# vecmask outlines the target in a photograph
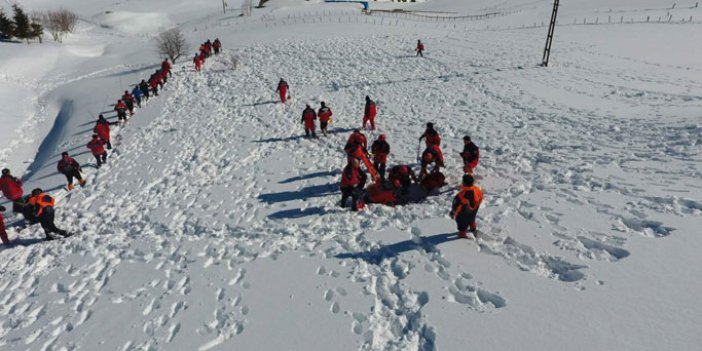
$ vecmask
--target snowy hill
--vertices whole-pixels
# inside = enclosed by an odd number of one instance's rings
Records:
[[[57,224],[79,234],[67,239],[44,243],[40,226],[7,228],[18,245],[0,248],[0,350],[524,350],[693,350],[699,348],[702,310],[697,303],[702,202],[702,119],[702,49],[691,41],[702,33],[696,4],[653,1],[575,1],[562,4],[550,68],[539,67],[552,1],[433,1],[411,3],[373,2],[370,9],[403,9],[416,12],[361,14],[359,4],[330,4],[319,1],[272,0],[250,17],[238,17],[239,2],[230,1],[230,12],[187,1],[68,1],[61,5],[81,13],[80,29],[62,44],[0,44],[1,164],[24,176],[26,192],[39,185],[57,197]],[[358,214],[339,208],[339,176],[345,161],[343,147],[350,131],[360,126],[365,94],[378,101],[378,131],[367,133],[371,141],[384,132],[392,148],[389,164],[415,163],[419,136],[426,122],[434,122],[442,136],[449,187],[422,203],[392,208],[372,204]],[[219,36],[226,50],[197,73],[188,57],[180,63],[159,98],[151,100],[117,133],[108,165],[96,171],[86,147],[96,114],[110,109],[125,87],[149,76],[161,59],[153,53],[153,36],[172,25],[182,28],[195,52],[198,43]],[[458,240],[448,212],[461,174],[462,137],[468,133],[483,150],[476,173],[486,197],[477,222],[484,236],[476,240]],[[329,138],[306,140],[299,119],[305,103],[316,107],[325,100],[335,113]],[[54,164],[66,149],[85,165],[89,185],[68,194]],[[286,106],[276,102],[275,85],[282,76],[290,83],[292,99]],[[23,1],[28,10],[53,8],[53,1]],[[416,39],[428,45],[424,58],[413,57]],[[467,16],[500,13],[487,19]]]

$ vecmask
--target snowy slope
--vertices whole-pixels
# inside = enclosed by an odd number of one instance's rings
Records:
[[[463,15],[499,11],[511,14],[485,21],[436,21],[379,14],[364,16],[354,11],[359,6],[274,0],[248,20],[189,5],[166,7],[153,4],[91,2],[83,14],[94,19],[72,43],[49,50],[73,50],[82,39],[91,55],[54,65],[32,62],[47,69],[42,77],[66,77],[35,101],[21,102],[39,125],[64,112],[30,167],[27,186],[59,187],[64,180],[53,172],[57,154],[68,148],[79,154],[92,126],[92,110],[106,109],[105,96],[116,97],[123,85],[149,73],[159,58],[147,53],[149,38],[114,25],[101,27],[106,11],[144,13],[184,27],[192,45],[207,37],[221,37],[227,50],[197,74],[189,63],[178,66],[162,97],[140,110],[123,130],[107,167],[89,171],[88,186],[68,194],[59,190],[59,225],[81,234],[62,241],[41,243],[41,228],[9,228],[21,245],[0,250],[3,266],[0,277],[0,349],[161,350],[324,350],[538,350],[694,350],[702,343],[697,327],[702,322],[697,300],[702,242],[697,235],[702,212],[700,91],[702,79],[701,49],[688,43],[702,31],[697,23],[559,26],[550,69],[537,68],[546,29],[527,27],[550,10],[548,1],[467,2],[452,0],[408,4],[386,3],[377,6],[456,12]],[[435,122],[442,136],[451,186],[459,182],[461,137],[469,133],[484,150],[477,174],[487,197],[478,222],[484,237],[476,241],[456,240],[454,224],[447,216],[453,191],[401,208],[370,206],[359,215],[338,208],[338,177],[343,164],[343,145],[350,130],[359,126],[365,94],[379,102],[379,132],[385,133],[392,147],[390,164],[415,162],[418,135],[427,121]],[[301,138],[300,114],[305,103],[316,105],[325,100],[335,112],[332,136],[312,141]],[[580,18],[610,11],[669,11],[657,1],[580,2],[562,8]],[[293,99],[286,107],[275,103],[274,85],[281,76],[290,82]],[[425,59],[411,57],[417,37],[428,45]],[[6,81],[31,75],[1,66]],[[40,48],[31,46],[12,53],[18,60]],[[147,32],[159,30],[139,22]],[[78,161],[92,162],[86,153]]]

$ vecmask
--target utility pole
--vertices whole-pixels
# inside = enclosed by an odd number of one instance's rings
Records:
[[[553,37],[556,24],[557,13],[559,5],[559,0],[554,0],[554,6],[551,19],[548,33],[544,52],[542,62],[542,67],[547,67],[548,65]]]

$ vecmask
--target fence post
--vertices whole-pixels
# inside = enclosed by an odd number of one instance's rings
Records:
[[[621,16],[620,23],[623,23],[623,16]]]
[[[608,16],[608,23],[611,23],[611,16],[612,15]]]
[[[650,16],[647,16],[646,22],[648,23],[650,20]]]
[[[672,7],[671,8],[671,9],[675,9],[676,5],[676,3],[673,3]]]

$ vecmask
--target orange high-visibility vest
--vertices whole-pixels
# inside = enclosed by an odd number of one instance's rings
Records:
[[[55,202],[54,198],[48,195],[41,193],[40,195],[34,196],[29,199],[29,204],[33,206],[37,206],[40,208],[36,214],[37,217],[41,216],[45,207],[54,207]]]
[[[474,185],[467,187],[462,187],[457,196],[460,202],[460,204],[456,209],[452,218],[456,219],[461,211],[462,211],[463,207],[467,207],[469,211],[476,211],[479,207],[483,200],[483,195],[481,189]]]

